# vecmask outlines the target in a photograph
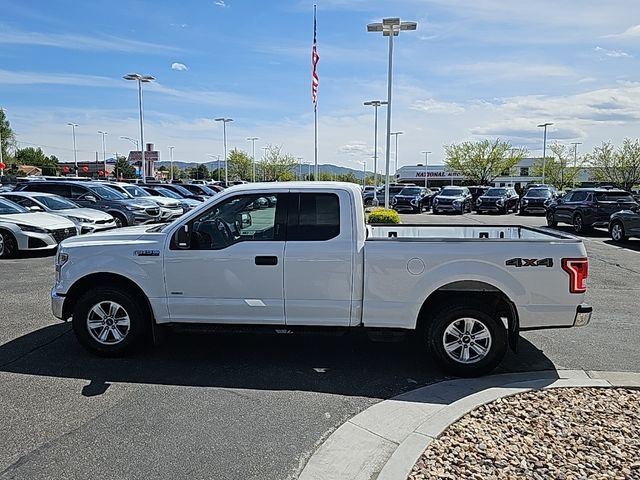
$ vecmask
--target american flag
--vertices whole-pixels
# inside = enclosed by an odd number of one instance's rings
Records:
[[[312,98],[314,106],[314,110],[318,109],[317,108],[317,98],[319,81],[319,77],[317,71],[317,65],[319,60],[319,56],[317,52],[316,25],[316,15],[315,4],[314,6],[314,25],[313,36],[312,59],[312,64],[313,68],[312,77]]]

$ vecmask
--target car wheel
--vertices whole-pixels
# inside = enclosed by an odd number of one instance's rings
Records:
[[[110,214],[114,217],[115,223],[117,228],[120,228],[128,226],[128,224],[127,220],[125,216],[119,213],[112,213]]]
[[[612,239],[616,242],[626,242],[629,238],[625,235],[624,226],[621,221],[616,221],[611,224],[610,229],[610,235]]]
[[[0,231],[0,258],[8,259],[9,258],[14,258],[18,253],[18,248],[17,241],[13,235],[13,234],[7,231]]]
[[[556,220],[553,212],[549,211],[546,215],[547,225],[548,227],[552,227],[553,228],[557,227],[558,222]]]
[[[507,349],[507,335],[506,330],[501,321],[485,312],[481,305],[472,304],[445,307],[434,314],[426,330],[426,343],[431,354],[442,368],[448,372],[461,377],[474,377],[489,373],[502,361]]]
[[[91,290],[80,297],[74,309],[72,321],[74,332],[78,340],[87,350],[98,355],[112,357],[125,355],[130,352],[139,344],[147,329],[149,320],[144,308],[136,298],[122,290],[116,288],[104,287]]]
[[[584,220],[581,214],[580,215],[579,213],[574,215],[572,223],[574,232],[580,234],[578,233],[582,233],[587,229],[584,225]]]

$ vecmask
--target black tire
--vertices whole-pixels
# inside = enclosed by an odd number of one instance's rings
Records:
[[[612,222],[609,228],[609,232],[610,236],[614,242],[623,243],[627,241],[629,237],[625,233],[624,226],[622,222],[618,220]]]
[[[572,223],[573,228],[574,232],[578,234],[583,233],[588,229],[584,224],[584,219],[580,213],[578,213],[573,216]]]
[[[433,313],[426,329],[424,340],[431,354],[440,366],[447,372],[460,377],[476,377],[489,373],[495,369],[505,356],[508,344],[507,333],[500,319],[488,314],[481,305],[473,303],[459,305],[445,306]],[[483,325],[490,336],[490,342],[487,353],[482,357],[470,363],[465,363],[456,360],[445,350],[444,342],[451,339],[449,335],[445,336],[445,332],[449,326],[466,318],[470,318]],[[464,332],[466,337],[472,338],[473,332]],[[471,346],[466,348],[470,351],[475,347]],[[459,349],[463,348],[461,343]]]
[[[558,222],[556,221],[554,213],[552,211],[548,211],[546,214],[547,226],[552,228],[556,228],[558,224]]]
[[[133,295],[115,287],[102,287],[88,291],[79,298],[74,309],[72,322],[75,335],[79,342],[89,351],[99,356],[114,357],[123,356],[132,352],[141,342],[145,336],[150,321],[146,309]],[[105,307],[109,302],[114,302],[123,308],[117,312],[120,316],[123,309],[128,316],[129,324],[122,340],[116,343],[114,334],[107,334],[107,341],[111,335],[112,343],[100,343],[89,330],[88,324],[89,314],[98,303]],[[121,334],[123,330],[119,330]]]
[[[114,218],[115,219],[116,227],[120,228],[128,226],[128,222],[126,218],[123,214],[115,212],[111,213],[110,213]]]
[[[2,230],[0,232],[0,258],[5,259],[15,258],[19,251],[17,241],[11,232]]]

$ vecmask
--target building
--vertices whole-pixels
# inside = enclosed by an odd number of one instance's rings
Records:
[[[154,143],[147,143],[144,155],[146,167],[145,168],[146,176],[151,177],[155,176],[155,162],[159,161],[160,157],[159,152],[154,149]],[[141,151],[130,151],[127,160],[130,164],[136,166],[138,175],[141,175],[142,154]]]
[[[399,168],[396,174],[396,181],[400,183],[413,183],[417,185],[425,185],[425,178],[428,178],[428,185],[441,187],[447,185],[468,185],[469,183],[462,174],[449,169],[446,165],[430,165],[425,169],[424,164],[418,164],[414,166],[404,166]],[[523,187],[530,183],[542,183],[542,177],[533,175],[534,165],[540,159],[536,158],[525,158],[509,172],[496,178],[491,182],[493,186]],[[594,183],[591,173],[587,167],[581,170],[576,179],[576,185]]]

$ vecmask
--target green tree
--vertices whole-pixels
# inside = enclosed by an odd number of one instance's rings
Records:
[[[203,180],[210,179],[210,173],[207,166],[204,164],[198,164],[197,167],[193,167],[190,172],[189,176],[193,179],[199,179]]]
[[[542,177],[544,170],[545,183],[554,185],[560,190],[573,185],[584,163],[584,159],[581,157],[574,159],[574,149],[561,144],[555,143],[549,146],[553,156],[546,158],[546,165],[543,161],[543,159],[539,159],[534,163],[532,173],[536,176]]]
[[[246,152],[234,149],[230,153],[228,159],[228,168],[229,172],[228,175],[230,180],[240,180],[251,181],[253,177],[253,162],[250,156]]]
[[[601,146],[594,147],[593,151],[587,158],[593,169],[593,174],[594,178],[600,181],[610,183],[629,191],[634,185],[640,183],[640,141],[626,138],[621,147],[616,148],[609,142],[603,142]]]
[[[134,166],[130,164],[124,156],[118,156],[117,161],[115,167],[116,176],[119,178],[136,178],[136,170]]]
[[[264,181],[290,181],[295,180],[297,171],[298,164],[297,160],[293,155],[282,153],[280,146],[275,146],[269,145],[262,160],[258,163],[256,176]]]
[[[527,153],[526,149],[512,148],[511,143],[498,140],[492,141],[486,139],[474,142],[470,141],[445,146],[446,156],[445,164],[451,169],[460,173],[469,180],[480,185],[487,185],[504,172],[509,171],[523,159]]]
[[[15,149],[15,135],[6,116],[4,110],[0,109],[0,147],[2,154],[2,159],[4,163],[8,165],[14,161],[14,160],[9,151]]]
[[[41,168],[44,175],[57,175],[57,159],[55,156],[51,158],[45,155],[41,148],[27,147],[25,148],[16,150],[15,157],[15,162],[19,165],[24,165],[33,166]]]

